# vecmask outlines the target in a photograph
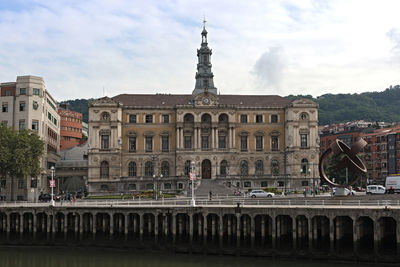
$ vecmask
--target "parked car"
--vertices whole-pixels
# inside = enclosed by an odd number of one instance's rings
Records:
[[[339,194],[342,195],[347,196],[349,195],[354,196],[356,192],[353,190],[347,189],[349,188],[344,188],[344,190],[343,194]],[[338,191],[337,188],[332,188],[332,196],[339,195],[337,192]]]
[[[40,194],[38,198],[38,200],[43,202],[47,202],[51,200],[51,195],[49,194]]]
[[[367,189],[366,194],[385,194],[386,190],[386,188],[380,185],[371,185],[367,186]]]
[[[250,192],[249,196],[253,198],[260,197],[271,197],[275,196],[275,194],[271,192],[267,192],[263,190],[254,190]]]

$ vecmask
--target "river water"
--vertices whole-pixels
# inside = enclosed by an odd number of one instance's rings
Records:
[[[296,260],[276,259],[256,257],[238,257],[230,256],[175,254],[176,253],[157,252],[116,250],[108,249],[44,247],[2,247],[0,250],[0,267],[11,267],[106,267],[110,266],[117,267],[262,267],[266,266],[271,267],[315,267],[319,266],[328,267],[367,266],[381,266],[383,264],[349,263],[304,260]]]

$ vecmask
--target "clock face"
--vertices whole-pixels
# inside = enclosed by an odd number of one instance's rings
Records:
[[[209,104],[210,101],[209,98],[204,98],[203,101],[204,104]]]

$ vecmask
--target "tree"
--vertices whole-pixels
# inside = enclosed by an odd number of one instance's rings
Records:
[[[2,178],[10,178],[11,184],[11,192],[10,190],[11,200],[14,200],[14,182],[16,178],[25,180],[28,176],[33,177],[39,176],[41,172],[40,161],[44,151],[45,142],[33,131],[27,130],[16,131],[4,126],[0,126],[0,160],[1,174]]]

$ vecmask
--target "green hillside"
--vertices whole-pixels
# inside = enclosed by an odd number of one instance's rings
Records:
[[[400,121],[400,85],[396,85],[381,92],[367,92],[359,94],[327,94],[314,98],[310,95],[290,95],[286,98],[293,99],[300,98],[302,97],[311,99],[319,104],[319,124],[322,125],[357,120],[375,121],[396,122]],[[79,112],[83,114],[83,119],[86,123],[88,120],[88,99],[77,99],[65,101],[63,103],[67,102],[71,110]]]

